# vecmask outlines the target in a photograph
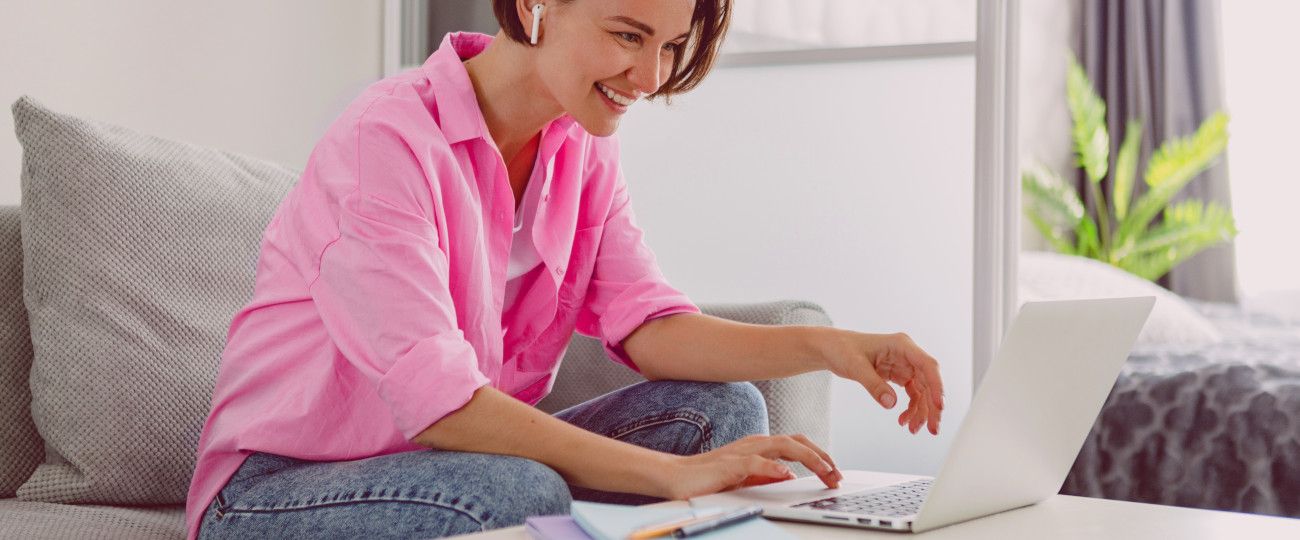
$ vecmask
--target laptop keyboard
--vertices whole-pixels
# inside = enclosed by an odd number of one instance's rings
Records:
[[[933,480],[927,478],[906,482],[878,490],[842,495],[795,505],[794,508],[801,508],[833,511],[876,516],[900,517],[916,514],[927,495]]]

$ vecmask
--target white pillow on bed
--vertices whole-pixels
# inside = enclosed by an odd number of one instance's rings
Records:
[[[1050,252],[1026,251],[1019,254],[1018,277],[1018,302],[1066,299],[1141,296],[1155,296],[1157,300],[1134,348],[1169,345],[1192,346],[1206,345],[1222,341],[1223,337],[1213,324],[1178,295],[1152,282],[1100,261],[1083,257]]]

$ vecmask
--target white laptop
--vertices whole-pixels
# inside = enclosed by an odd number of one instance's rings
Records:
[[[830,490],[815,476],[692,499],[692,504],[717,505],[761,504],[768,518],[873,529],[918,532],[1029,505],[1058,493],[1155,302],[1154,296],[1035,302],[1023,304],[984,377],[937,478],[846,470],[839,488]]]

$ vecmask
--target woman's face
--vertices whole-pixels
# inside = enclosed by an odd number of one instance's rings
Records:
[[[613,133],[628,105],[656,91],[671,74],[675,55],[679,54],[690,27],[695,0],[576,0],[572,2],[548,2],[543,13],[537,57],[539,77],[561,107],[591,134],[604,137]]]

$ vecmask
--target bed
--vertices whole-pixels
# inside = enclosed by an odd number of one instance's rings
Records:
[[[1186,299],[1100,262],[1048,253],[1025,253],[1021,260],[1020,300],[1156,294],[1157,303],[1064,484],[1061,493],[1121,500],[1292,517],[1300,517],[1300,315],[1292,311]]]

